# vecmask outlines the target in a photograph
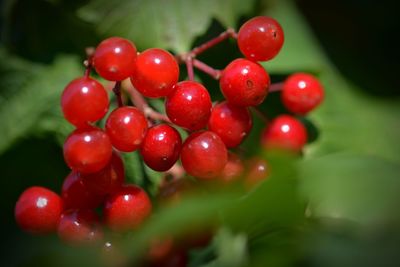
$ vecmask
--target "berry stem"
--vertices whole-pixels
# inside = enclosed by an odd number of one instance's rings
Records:
[[[225,40],[231,37],[232,38],[237,38],[237,33],[232,28],[228,28],[227,30],[223,32],[218,36],[197,47],[193,48],[190,54],[193,58],[197,56],[207,50],[211,48]]]
[[[210,66],[199,60],[195,59],[193,61],[193,66],[198,69],[209,75],[215,79],[217,80],[219,79],[221,75],[221,71],[213,68]]]
[[[251,108],[256,115],[264,122],[267,124],[268,122],[269,124],[269,119],[267,117],[259,108],[255,107],[251,107]]]
[[[193,61],[193,58],[190,56],[187,56],[185,59],[185,63],[187,68],[188,78],[191,81],[195,80],[194,79]]]
[[[270,93],[275,92],[281,91],[283,88],[283,82],[279,82],[281,83],[274,83],[270,85],[269,90]]]
[[[123,105],[121,90],[121,81],[117,81],[114,86],[113,91],[116,96],[118,104],[118,107],[122,107]]]
[[[87,78],[89,78],[91,71],[93,67],[92,61],[95,50],[93,47],[88,47],[84,50],[86,51],[87,58],[83,63],[85,67],[84,77]]]

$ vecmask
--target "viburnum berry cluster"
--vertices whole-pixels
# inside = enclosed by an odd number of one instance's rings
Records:
[[[267,162],[259,156],[244,162],[235,149],[245,140],[253,127],[252,114],[260,114],[257,108],[271,92],[280,91],[282,102],[288,112],[267,122],[260,139],[260,144],[265,150],[282,149],[296,153],[300,152],[307,142],[307,129],[295,115],[304,116],[320,104],[324,95],[322,86],[314,76],[304,73],[294,73],[281,83],[271,84],[270,76],[259,62],[273,59],[283,47],[284,33],[279,23],[272,18],[262,16],[251,19],[242,25],[237,33],[232,29],[228,29],[217,37],[186,53],[175,56],[163,49],[153,48],[138,52],[134,43],[124,38],[112,37],[101,42],[85,62],[86,69],[83,77],[78,77],[66,86],[61,96],[61,107],[66,120],[77,128],[66,139],[63,148],[65,161],[71,171],[64,181],[60,195],[42,187],[31,187],[24,191],[16,204],[15,213],[16,219],[21,228],[29,232],[39,234],[57,232],[60,238],[69,243],[91,243],[103,240],[103,226],[115,231],[136,230],[152,214],[152,202],[145,190],[136,185],[125,183],[124,163],[121,154],[138,151],[144,163],[150,168],[159,172],[167,172],[180,167],[186,174],[200,180],[217,180],[228,182],[242,180],[248,188],[267,177],[270,170]],[[215,69],[196,58],[200,53],[229,38],[235,39],[244,57],[235,59],[222,70]],[[217,80],[225,100],[213,104],[208,89],[194,78],[194,68],[204,72]],[[113,90],[119,106],[109,113],[109,94],[103,85],[90,75],[93,67],[99,76],[115,84]],[[158,112],[148,104],[146,98],[165,98],[165,114]],[[188,80],[179,81],[180,71],[179,64],[186,64]],[[108,115],[103,130],[95,123]],[[183,141],[177,127],[187,131],[188,137]],[[130,95],[132,106],[124,97],[123,93]]]

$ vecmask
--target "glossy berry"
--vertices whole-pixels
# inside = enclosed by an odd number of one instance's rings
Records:
[[[212,110],[210,118],[208,124],[208,129],[218,134],[219,136],[228,148],[235,147],[242,143],[244,139],[248,134],[252,127],[252,120],[251,115],[248,109],[244,107],[235,106],[228,102],[222,102],[222,103],[215,105]]]
[[[71,210],[64,212],[61,216],[57,231],[60,238],[63,241],[70,244],[91,244],[95,243],[99,241],[103,238],[103,233],[100,224],[99,219],[95,212],[91,210]]]
[[[136,229],[151,213],[152,205],[147,193],[141,188],[135,185],[125,185],[107,199],[104,209],[105,222],[112,230],[119,231],[123,231]]]
[[[81,177],[80,173],[73,171],[65,178],[62,188],[62,192],[61,194],[63,201],[64,205],[64,209],[92,209],[97,207],[102,203],[102,198],[95,194],[86,187]]]
[[[64,143],[64,158],[67,164],[72,170],[84,173],[91,173],[99,171],[106,166],[111,158],[112,150],[111,142],[106,133],[98,128],[90,127],[91,128],[78,129],[71,133]]]
[[[191,134],[184,143],[181,152],[181,159],[183,168],[185,169],[187,173],[198,178],[205,179],[214,178],[221,173],[227,163],[228,157],[226,146],[218,135],[210,131],[202,131]]]
[[[137,54],[137,50],[134,44],[130,41],[126,39],[118,37],[112,37],[107,39],[106,39],[99,44],[96,49],[93,58],[93,64],[98,74],[105,79],[112,81],[121,81],[129,77],[133,74],[134,68],[134,62],[136,58]]]
[[[312,110],[316,107],[322,102],[324,95],[323,87],[315,77],[311,75],[304,73],[297,73],[288,77],[284,83],[283,88],[281,95],[281,98],[284,105],[291,112],[304,115]]]
[[[179,158],[182,142],[180,135],[176,129],[166,124],[161,124],[150,128],[148,130],[141,146],[140,152],[144,161],[146,165],[153,169],[157,171],[166,171],[172,167]]]
[[[271,59],[275,57],[281,49],[283,45],[284,41],[284,34],[282,28],[278,22],[272,18],[263,16],[259,16],[251,19],[242,25],[238,33],[238,45],[240,50],[245,56],[247,58],[254,61],[266,61]]]
[[[61,105],[64,116],[69,122],[79,128],[79,127],[84,126],[91,122],[95,122],[104,117],[108,110],[109,104],[108,94],[100,83],[93,79],[86,77],[82,77],[74,80],[67,85],[63,92],[61,100]]]
[[[243,174],[245,169],[242,160],[235,154],[231,152],[228,152],[228,160],[223,170],[219,176],[224,182],[230,182],[238,180]]]
[[[106,122],[106,131],[110,138],[112,145],[117,149],[121,151],[127,152],[131,152],[137,150],[140,146],[145,136],[147,129],[147,121],[143,113],[134,107],[130,107],[126,106],[115,109],[109,116]]]
[[[198,130],[206,126],[211,113],[212,104],[210,96],[206,88],[198,82],[190,81],[182,81],[174,86],[174,90],[167,98],[165,104],[167,114],[170,120],[177,125],[192,130]]]
[[[113,151],[111,159],[109,163],[103,169],[98,172],[89,174],[83,174],[81,175],[83,183],[89,191],[99,196],[105,196],[114,192],[118,190],[123,184],[125,180],[125,171],[123,161],[121,157],[117,152]]]
[[[256,106],[262,103],[267,96],[270,83],[270,77],[263,67],[259,64],[246,59],[235,59],[222,72],[220,80],[220,87],[223,94],[228,101],[233,104],[239,106]]]
[[[15,207],[15,217],[19,226],[25,231],[36,234],[42,234],[55,232],[63,209],[62,200],[56,193],[46,188],[34,186],[27,189],[20,195]]]
[[[287,115],[280,115],[273,120],[264,130],[261,137],[261,141],[263,146],[268,149],[280,149],[295,152],[299,152],[307,142],[307,133],[306,129],[302,123],[295,118],[291,116]]]
[[[144,51],[137,56],[135,63],[134,72],[131,78],[131,82],[136,89],[145,96],[154,98],[161,97],[165,97],[173,91],[173,86],[178,82],[179,76],[179,67],[177,62],[173,56],[168,52],[162,49],[152,48]]]
[[[249,159],[246,165],[246,175],[244,179],[244,181],[246,188],[251,189],[262,181],[268,178],[268,177],[270,173],[270,169],[268,164],[267,161],[259,157],[256,157]]]

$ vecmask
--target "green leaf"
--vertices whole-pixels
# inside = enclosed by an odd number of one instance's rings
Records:
[[[136,150],[135,152],[127,153],[122,153],[125,165],[125,169],[126,179],[128,182],[143,186],[145,182],[144,172],[143,169],[143,164],[138,152]]]
[[[117,1],[95,0],[82,8],[79,12],[80,17],[95,24],[100,34],[104,36],[118,35],[132,40],[141,50],[152,47],[156,47],[173,50],[176,53],[188,51],[192,45],[194,38],[205,33],[214,17],[227,27],[234,27],[239,16],[246,14],[250,11],[253,6],[254,0],[245,1],[237,0],[205,0],[201,1],[181,0],[121,0]]]
[[[59,58],[51,65],[47,66],[21,61],[17,64],[22,68],[16,70],[14,74],[9,76],[7,72],[3,72],[0,80],[7,80],[2,82],[15,87],[7,95],[2,102],[0,109],[0,130],[2,134],[0,141],[0,154],[17,140],[27,135],[29,131],[39,123],[45,113],[55,108],[54,102],[59,106],[59,99],[64,86],[71,80],[77,76],[81,70],[79,66],[78,61],[75,57],[68,57],[64,56]],[[4,58],[13,63],[14,59],[11,55]],[[15,77],[21,77],[22,82]]]

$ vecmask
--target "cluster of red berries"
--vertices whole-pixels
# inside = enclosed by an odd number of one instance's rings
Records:
[[[102,236],[100,218],[94,210],[102,205],[103,223],[112,230],[123,231],[135,229],[151,214],[152,204],[146,192],[138,186],[125,184],[124,163],[119,153],[132,152],[138,150],[145,164],[152,169],[161,172],[169,170],[179,159],[186,173],[199,179],[211,179],[220,178],[229,181],[245,175],[250,184],[266,177],[268,167],[265,161],[258,158],[250,161],[247,170],[238,155],[227,151],[240,145],[252,129],[251,109],[262,103],[268,94],[271,83],[268,73],[257,61],[266,61],[276,57],[284,42],[283,28],[273,19],[268,17],[256,17],[246,22],[237,33],[228,31],[217,39],[180,57],[175,57],[163,49],[152,48],[139,53],[133,43],[125,39],[117,37],[108,38],[100,43],[91,57],[84,76],[74,80],[66,86],[62,95],[61,104],[64,117],[77,128],[68,136],[63,147],[65,161],[72,170],[63,183],[61,196],[43,187],[32,187],[23,192],[16,205],[15,214],[18,223],[24,230],[34,233],[47,233],[57,231],[60,238],[68,242],[90,242],[100,240]],[[288,77],[280,88],[283,105],[292,113],[304,115],[315,108],[323,99],[323,89],[319,82],[311,75],[299,73]],[[291,115],[280,115],[267,125],[261,136],[261,144],[266,149],[283,149],[299,153],[307,141],[307,131],[301,122]],[[223,71],[217,71],[194,58],[197,54],[226,37],[236,38],[240,50],[245,58],[234,59]],[[121,81],[128,79],[142,98],[165,98],[166,119],[162,122],[150,118],[144,109],[132,106],[124,106],[121,96]],[[210,95],[206,88],[192,77],[193,66],[213,74],[219,80],[220,88],[226,100],[213,105]],[[108,93],[101,83],[90,77],[91,66],[105,80],[116,82],[114,90],[120,105],[110,113],[105,122],[105,130],[93,125],[107,115],[109,107]],[[179,60],[187,64],[189,80],[179,81]],[[189,135],[184,142],[174,125],[189,131]]]

